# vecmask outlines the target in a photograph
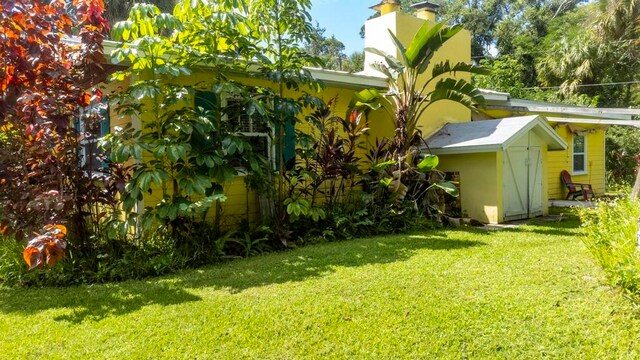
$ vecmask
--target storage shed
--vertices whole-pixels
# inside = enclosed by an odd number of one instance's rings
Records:
[[[488,223],[499,223],[504,221],[529,218],[546,214],[548,210],[547,194],[548,178],[546,173],[547,151],[567,149],[567,144],[541,116],[530,116],[447,124],[427,139],[424,151],[439,155],[440,159],[439,169],[446,172],[458,173],[460,183],[460,204],[463,215]]]

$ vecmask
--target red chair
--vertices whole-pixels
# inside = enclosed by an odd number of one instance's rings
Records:
[[[564,170],[561,173],[561,179],[564,185],[568,188],[568,192],[565,201],[571,197],[573,201],[578,197],[582,196],[585,201],[586,201],[595,196],[595,193],[592,188],[592,185],[590,184],[577,183],[573,182],[571,176],[568,171]]]

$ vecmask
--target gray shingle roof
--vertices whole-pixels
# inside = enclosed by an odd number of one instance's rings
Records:
[[[508,147],[510,143],[528,132],[533,131],[547,142],[550,150],[561,150],[567,148],[567,144],[546,122],[543,118],[537,115],[459,123],[451,123],[444,126],[426,140],[429,148],[433,154],[444,154],[490,152],[501,151]]]

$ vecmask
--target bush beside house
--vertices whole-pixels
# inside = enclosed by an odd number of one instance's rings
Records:
[[[583,241],[589,251],[598,263],[605,271],[611,283],[622,288],[637,302],[640,298],[640,265],[639,240],[637,236],[640,222],[640,201],[626,197],[618,199],[599,202],[597,207],[580,209],[580,215],[585,235]]]
[[[6,212],[0,213],[3,236],[0,248],[0,278],[7,284],[34,285],[113,281],[162,274],[176,269],[308,243],[343,239],[357,236],[404,231],[417,226],[434,225],[427,213],[434,182],[435,156],[391,156],[397,139],[371,138],[371,111],[381,107],[366,100],[366,91],[358,93],[343,115],[335,112],[336,103],[348,99],[318,97],[323,86],[311,76],[307,66],[319,64],[317,59],[306,54],[298,45],[313,33],[308,12],[310,1],[268,0],[245,3],[186,1],[178,3],[173,15],[161,13],[157,7],[147,4],[135,5],[128,20],[115,25],[111,34],[124,42],[112,54],[117,64],[99,63],[106,24],[100,14],[103,4],[76,1],[76,20],[54,4],[48,11],[34,11],[28,6],[4,12],[3,27],[11,25],[8,15],[27,18],[50,12],[61,25],[49,30],[58,37],[54,43],[35,43],[36,48],[54,48],[62,54],[93,50],[67,60],[78,75],[64,78],[75,93],[51,92],[13,81],[30,68],[18,69],[15,77],[2,78],[23,106],[19,111],[3,97],[2,108],[8,120],[2,123],[2,151],[9,151],[14,144],[25,143],[29,150],[65,140],[63,152],[44,152],[42,162],[32,166],[42,173],[19,173],[34,192],[24,197],[26,213],[10,207],[16,179],[11,171],[25,168],[29,153],[4,158],[0,200]],[[20,254],[30,233],[48,224],[65,224],[68,228],[66,258],[52,269],[38,268],[28,273]],[[223,203],[229,198],[228,188],[241,181],[260,195],[262,225],[246,218],[236,227],[224,227]],[[433,55],[453,33],[451,29],[440,26],[422,29],[409,48]],[[442,80],[435,89],[440,98],[463,102],[478,91],[459,82]],[[35,106],[27,100],[42,97],[64,103],[65,114],[53,125],[54,112],[25,112]],[[247,120],[270,129],[272,146],[264,153],[258,140],[241,131]],[[109,103],[112,132],[101,140],[106,156],[92,147],[105,121],[105,104]],[[102,73],[88,66],[114,70],[113,84],[99,90],[99,77],[84,77],[85,72]],[[90,190],[61,188],[58,183],[41,179],[70,179],[69,174]],[[399,189],[408,169],[418,191],[406,198]],[[187,83],[181,80],[204,68],[211,82]],[[458,65],[439,69],[434,78],[472,69]],[[48,261],[53,250],[46,241],[33,249]],[[70,45],[61,39],[80,29],[80,45]],[[420,134],[416,128],[402,134],[411,148]],[[237,80],[237,73],[264,79],[256,83]],[[50,72],[33,73],[33,80],[49,79]],[[107,172],[97,172],[91,167],[77,167],[95,162]],[[416,65],[426,72],[430,56]],[[42,165],[51,163],[67,165],[53,168]],[[452,193],[451,185],[439,186]],[[209,21],[222,16],[228,21]],[[31,6],[46,6],[35,0]]]

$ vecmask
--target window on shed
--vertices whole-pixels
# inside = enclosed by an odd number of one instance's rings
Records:
[[[573,153],[572,157],[573,163],[573,173],[575,174],[586,173],[586,138],[584,134],[574,134],[573,137],[573,148],[572,146]]]

